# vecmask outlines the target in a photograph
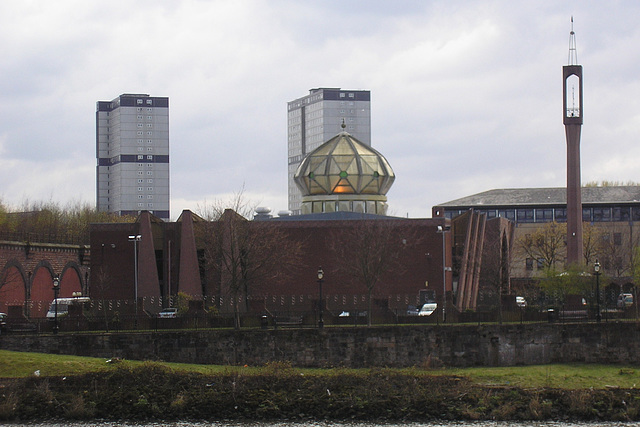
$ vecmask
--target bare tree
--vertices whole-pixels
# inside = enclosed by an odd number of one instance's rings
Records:
[[[545,269],[555,268],[558,263],[564,263],[566,256],[566,223],[548,222],[542,227],[537,229],[532,233],[520,237],[517,243],[519,248],[523,254],[537,262],[542,263]]]
[[[375,220],[364,219],[353,221],[353,226],[346,227],[335,234],[331,240],[331,249],[335,253],[338,264],[338,269],[362,284],[366,287],[368,307],[367,322],[371,327],[372,319],[372,296],[375,288],[383,276],[391,271],[399,274],[403,271],[402,253],[406,245],[407,237],[415,241],[418,240],[416,233],[407,232],[399,233],[398,228],[394,226],[394,220],[381,219]]]
[[[236,209],[226,208],[220,213],[220,204],[209,207],[205,215],[214,220],[206,223],[202,229],[205,235],[201,237],[205,247],[205,260],[208,266],[218,272],[221,293],[228,293],[232,300],[234,316],[234,326],[240,328],[239,301],[243,296],[247,305],[249,296],[260,292],[259,285],[290,274],[298,264],[302,248],[301,242],[289,238],[285,232],[271,221],[250,221],[240,213],[248,214],[247,204],[239,193],[231,205]]]

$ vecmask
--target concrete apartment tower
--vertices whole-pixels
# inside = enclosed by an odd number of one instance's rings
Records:
[[[96,115],[96,147],[97,169],[96,175],[97,207],[99,211],[113,212],[123,215],[136,215],[143,211],[148,211],[158,217],[166,220],[170,219],[169,142],[169,101],[167,97],[154,97],[144,94],[123,94],[111,101],[98,101]]]
[[[310,90],[308,95],[288,103],[288,209],[295,215],[301,214],[302,195],[294,180],[294,175],[299,164],[306,155],[344,130],[340,127],[344,123],[346,132],[353,136],[366,145],[371,147],[370,91],[364,90],[345,90],[338,88],[317,88]]]
[[[583,263],[582,203],[581,198],[580,138],[583,121],[583,93],[582,66],[577,64],[577,55],[575,37],[573,29],[573,17],[571,17],[571,24],[569,54],[569,64],[563,67],[563,121],[565,128],[567,147],[567,265]]]

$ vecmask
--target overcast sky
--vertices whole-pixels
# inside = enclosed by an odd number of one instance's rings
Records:
[[[95,202],[95,103],[128,92],[170,97],[171,212],[174,220],[184,208],[194,210],[214,200],[227,199],[244,186],[246,199],[277,212],[287,208],[287,102],[307,94],[311,87],[335,87],[371,90],[372,145],[386,156],[398,177],[387,196],[391,215],[430,218],[433,205],[491,189],[564,186],[566,182],[566,146],[562,117],[562,67],[568,60],[570,20],[573,15],[579,63],[584,67],[584,125],[582,131],[582,182],[598,180],[640,181],[640,2],[630,1],[375,1],[232,0],[228,1],[137,1],[0,1],[0,201],[15,207],[28,201]]]

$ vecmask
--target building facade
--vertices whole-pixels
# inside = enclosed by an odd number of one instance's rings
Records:
[[[309,94],[288,103],[288,209],[295,215],[301,213],[302,194],[294,182],[294,175],[300,163],[306,155],[334,136],[342,131],[341,124],[345,123],[345,130],[367,146],[371,146],[370,91],[362,90],[345,90],[338,88],[318,88],[310,90]]]
[[[115,212],[121,215],[136,215],[145,210],[149,211],[159,218],[170,219],[169,132],[169,103],[167,97],[154,97],[144,94],[123,94],[111,101],[98,101],[96,111],[96,154],[97,162],[96,179],[97,207],[99,211]]]
[[[542,253],[535,257],[535,251],[527,250],[527,244],[536,245],[536,240],[546,239],[540,231],[557,222],[560,244],[556,251],[557,264],[552,267],[563,269],[567,260],[567,193],[566,188],[529,188],[525,189],[495,189],[447,202],[433,207],[433,216],[454,220],[470,211],[484,215],[489,220],[493,218],[505,218],[514,224],[513,250],[510,259],[509,272],[512,283],[529,283],[529,279],[541,278],[550,261]],[[632,286],[632,275],[637,256],[637,249],[640,244],[640,186],[581,187],[582,213],[582,227],[584,231],[584,238],[581,264],[591,269],[597,258],[607,279],[607,298],[611,299]]]

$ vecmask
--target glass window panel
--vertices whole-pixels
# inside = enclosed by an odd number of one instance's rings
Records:
[[[365,212],[365,202],[363,201],[353,201],[353,210],[354,212],[363,213]]]
[[[509,219],[507,220],[515,221],[515,210],[513,209],[510,209],[506,210],[499,210],[498,212],[498,216],[504,218]]]
[[[366,201],[366,212],[369,213],[375,214],[376,212],[376,202],[372,201]]]
[[[313,204],[313,213],[322,213],[322,202],[314,201]]]
[[[613,210],[613,215],[612,217],[613,221],[629,221],[630,217],[630,208],[628,207],[614,207]]]
[[[336,210],[336,202],[332,201],[328,201],[326,202],[325,203],[325,212],[335,212]]]
[[[549,208],[544,208],[546,209],[536,209],[536,222],[549,222],[553,221],[553,209]]]
[[[346,140],[343,140],[339,142],[341,143],[336,144],[335,148],[333,149],[332,153],[334,156],[339,155],[348,155],[352,157],[355,155],[354,149],[351,146]]]
[[[339,201],[338,204],[338,210],[341,211],[345,212],[346,211],[350,211],[350,202],[348,201]]]
[[[593,221],[596,222],[606,222],[611,220],[611,209],[609,208],[593,208]]]
[[[591,208],[583,208],[583,212],[582,217],[583,215],[583,221],[589,222],[593,221],[591,219]]]
[[[558,222],[566,222],[566,209],[564,208],[556,208],[554,211],[555,216],[555,220]]]
[[[534,222],[534,210],[532,209],[518,209],[517,212],[517,220],[518,222],[527,223]]]

